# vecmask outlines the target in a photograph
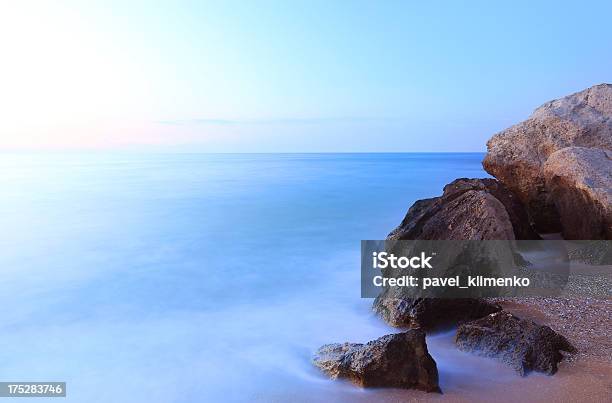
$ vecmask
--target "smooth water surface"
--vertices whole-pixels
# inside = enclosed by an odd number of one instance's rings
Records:
[[[325,379],[309,362],[313,351],[322,344],[340,341],[364,342],[394,331],[370,314],[371,300],[361,300],[359,284],[359,252],[361,239],[381,239],[400,222],[409,206],[417,199],[440,195],[443,185],[458,177],[485,177],[480,164],[483,154],[282,154],[242,155],[93,153],[89,154],[0,154],[0,202],[0,267],[3,287],[0,296],[0,379],[8,381],[66,381],[69,402],[111,402],[286,401],[288,396],[301,396],[304,401],[348,401],[372,392]],[[430,348],[440,367],[442,388],[449,390],[460,388],[473,377],[479,385],[488,374],[507,373],[492,361],[462,355],[450,346],[450,335],[430,336]]]

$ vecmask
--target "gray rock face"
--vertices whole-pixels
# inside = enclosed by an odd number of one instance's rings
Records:
[[[475,353],[482,356],[493,357],[513,367],[519,374],[523,376],[532,371],[536,371],[551,375],[555,373],[563,356],[560,351],[574,352],[574,348],[564,337],[555,332],[547,326],[542,326],[528,320],[522,320],[509,313],[502,311],[487,316],[472,322],[464,323],[458,327],[455,341],[459,349]]]
[[[472,298],[450,299],[428,298],[406,299],[378,297],[374,303],[374,310],[391,326],[402,328],[420,328],[428,331],[450,327],[468,321],[480,318],[501,310],[500,306],[482,299]]]
[[[445,186],[443,196],[418,201],[411,207],[401,224],[389,234],[388,240],[494,240],[541,239],[529,223],[527,213],[516,196],[499,182],[493,179],[469,179],[461,178]],[[374,302],[373,310],[392,326],[403,328],[421,328],[425,330],[432,330],[453,326],[465,321],[476,319],[500,310],[499,306],[491,304],[480,298],[444,299],[432,298],[412,298],[401,294],[402,290],[397,288],[386,288]],[[503,263],[516,262],[517,256],[513,255],[511,245],[497,249],[492,245],[475,245],[471,253],[482,258],[489,257],[494,272],[495,262]],[[451,250],[454,245],[450,245],[444,256],[451,261],[467,252],[460,244],[455,252]],[[392,268],[383,273],[389,277],[393,277]]]
[[[550,156],[544,165],[543,171],[546,185],[559,214],[565,239],[582,239],[587,240],[612,239],[612,152],[602,149],[578,147],[568,147],[555,152]]]
[[[483,162],[484,168],[514,192],[525,205],[538,230],[542,232],[557,232],[560,228],[560,221],[553,201],[545,185],[543,166],[551,154],[564,148],[574,146],[612,150],[612,84],[600,84],[585,90],[545,104],[538,108],[530,118],[493,136],[487,143],[488,152]]]
[[[441,392],[438,383],[438,372],[435,362],[428,352],[424,333],[419,330],[411,330],[407,332],[387,335],[366,344],[350,343],[324,345],[316,352],[313,363],[333,379],[347,379],[359,386],[366,387],[392,387],[410,389],[417,389],[429,392]]]
[[[409,210],[401,224],[389,234],[388,239],[395,240],[500,240],[529,239],[541,239],[529,224],[527,213],[516,196],[503,185],[494,179],[471,179],[461,178],[445,186],[443,195],[439,197],[417,201]]]

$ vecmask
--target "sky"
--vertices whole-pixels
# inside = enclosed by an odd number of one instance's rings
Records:
[[[0,1],[0,150],[59,150],[136,149],[187,152],[297,152],[484,151],[486,140],[494,133],[524,119],[540,104],[602,82],[612,82],[612,34],[610,30],[611,1],[418,2],[404,1],[117,1]]]

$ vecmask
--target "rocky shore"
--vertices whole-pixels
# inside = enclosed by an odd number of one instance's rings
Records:
[[[610,205],[612,130],[612,84],[600,84],[560,99],[548,102],[536,109],[530,118],[493,136],[487,143],[488,152],[483,162],[484,169],[507,186],[524,204],[537,231],[546,233],[562,231],[566,239],[610,239]],[[582,232],[571,219],[572,211],[566,208],[570,206],[591,209],[600,212]]]
[[[601,84],[540,106],[527,120],[494,135],[488,142],[483,167],[497,179],[457,179],[445,187],[441,196],[417,201],[409,209],[403,221],[389,235],[388,240],[538,240],[543,234],[560,233],[567,240],[612,240],[612,84]],[[314,363],[331,377],[348,379],[361,386],[407,388],[439,392],[436,364],[426,350],[425,334],[440,327],[457,326],[455,340],[457,348],[495,359],[512,367],[522,377],[533,371],[554,375],[561,364],[582,366],[594,360],[612,373],[611,307],[609,299],[594,299],[585,297],[498,299],[411,299],[383,292],[374,302],[374,311],[390,325],[407,331],[383,337],[364,345],[347,343],[323,346],[315,355]],[[572,251],[578,260],[596,260],[598,264],[609,264],[610,250],[591,249]]]

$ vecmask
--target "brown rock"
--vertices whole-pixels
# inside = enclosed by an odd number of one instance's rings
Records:
[[[459,349],[475,353],[482,356],[493,357],[513,367],[522,377],[531,371],[541,372],[551,375],[557,371],[559,362],[564,358],[560,351],[574,352],[574,348],[566,339],[547,326],[542,326],[530,320],[523,320],[507,312],[501,311],[471,322],[460,325],[457,330],[455,341]]]
[[[418,201],[411,207],[401,224],[389,234],[388,240],[494,240],[539,239],[539,235],[535,232],[528,222],[527,213],[515,195],[495,179],[467,179],[463,178],[446,185],[442,196]],[[418,327],[428,330],[438,329],[453,326],[465,321],[476,319],[500,310],[499,306],[491,304],[480,298],[413,298],[403,294],[404,288],[386,288],[374,301],[373,310],[393,327]],[[482,261],[488,259],[494,274],[498,265],[506,267],[510,264],[523,263],[518,254],[513,253],[512,244],[505,245],[483,244],[469,245],[449,245],[443,256],[448,261],[444,266],[451,268],[456,267],[452,261],[456,259],[458,265],[467,253],[471,253]],[[394,273],[392,268],[383,271],[386,276],[395,277],[398,273]],[[401,274],[406,274],[404,269]]]
[[[366,344],[350,343],[324,345],[316,352],[313,363],[333,379],[347,379],[359,386],[366,387],[391,387],[423,390],[429,392],[441,392],[438,383],[438,372],[435,362],[428,352],[425,340],[425,333],[419,330],[411,330],[407,332],[387,335]]]
[[[597,148],[612,150],[612,84],[600,84],[580,92],[547,103],[536,109],[530,118],[493,136],[487,143],[488,152],[483,162],[484,168],[514,192],[526,206],[531,218],[540,232],[558,232],[560,228],[560,221],[554,205],[546,188],[542,169],[543,165],[551,154],[563,148],[574,146]]]
[[[585,240],[612,239],[612,152],[596,148],[568,147],[552,153],[544,165],[544,174],[546,186],[559,214],[565,239],[581,239]]]
[[[402,328],[421,328],[428,331],[451,327],[464,322],[474,320],[503,309],[498,305],[490,303],[483,299],[471,298],[452,299],[440,298],[427,298],[407,299],[378,297],[374,303],[374,310],[391,326]]]
[[[395,240],[484,240],[540,239],[538,235],[528,223],[527,214],[520,202],[513,193],[495,179],[471,179],[461,178],[445,186],[443,195],[439,197],[417,201],[409,210],[401,224],[389,234],[388,239]]]

